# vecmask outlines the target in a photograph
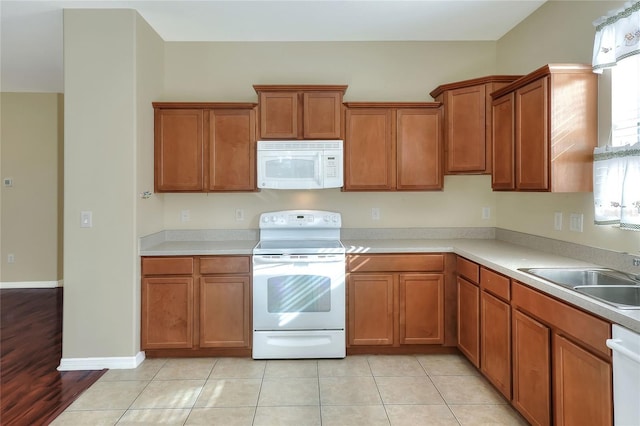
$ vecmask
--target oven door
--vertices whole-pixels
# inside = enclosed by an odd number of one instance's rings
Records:
[[[253,255],[253,318],[254,330],[345,330],[345,256],[342,254],[328,255]]]

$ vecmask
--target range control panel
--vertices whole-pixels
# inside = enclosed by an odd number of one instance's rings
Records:
[[[326,211],[312,210],[289,210],[287,211],[282,211],[262,213],[260,217],[260,229],[270,228],[272,229],[285,228],[341,228],[341,217],[340,213]]]

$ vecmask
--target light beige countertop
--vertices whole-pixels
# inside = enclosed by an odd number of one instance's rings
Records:
[[[258,241],[256,240],[231,240],[227,241],[165,241],[140,250],[140,256],[179,256],[183,255],[187,256],[194,255],[251,255],[253,249]]]
[[[341,240],[349,254],[452,252],[473,261],[581,308],[608,320],[640,333],[640,310],[622,310],[580,294],[574,291],[538,278],[518,270],[519,268],[542,267],[582,267],[603,266],[494,239],[360,239],[356,240],[346,239]],[[250,236],[246,239],[220,240],[194,239],[190,240],[182,239],[170,240],[159,238],[141,243],[140,256],[216,255],[251,255],[253,247],[257,244],[258,240]]]

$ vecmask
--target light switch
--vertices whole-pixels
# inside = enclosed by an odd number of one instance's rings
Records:
[[[562,230],[563,224],[563,213],[561,212],[554,212],[554,230]]]
[[[92,211],[81,211],[80,216],[80,227],[85,228],[91,228],[92,226]]]
[[[579,213],[571,213],[570,216],[570,228],[569,226],[570,231],[579,232],[583,232],[583,214]]]

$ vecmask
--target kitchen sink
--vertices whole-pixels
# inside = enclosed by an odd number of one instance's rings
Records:
[[[640,309],[640,285],[625,285],[623,286],[580,286],[574,287],[574,290],[580,293],[600,300],[606,303],[608,303],[620,309]]]
[[[562,286],[567,287],[579,293],[612,305],[619,309],[640,309],[640,280],[636,277],[615,270],[604,268],[520,268],[519,270]]]
[[[521,268],[519,270],[547,280],[557,284],[572,288],[576,286],[597,286],[620,285],[638,285],[640,282],[636,281],[624,273],[610,269],[602,268]]]

